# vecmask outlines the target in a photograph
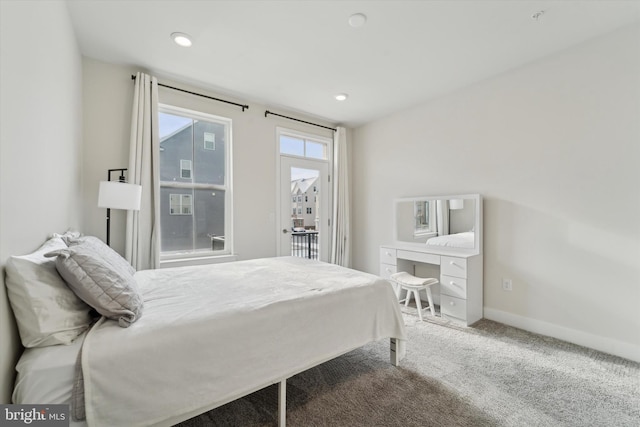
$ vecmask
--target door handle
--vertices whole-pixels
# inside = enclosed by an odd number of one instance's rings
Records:
[[[286,229],[282,229],[282,233],[285,234],[289,233],[289,230],[285,228]]]

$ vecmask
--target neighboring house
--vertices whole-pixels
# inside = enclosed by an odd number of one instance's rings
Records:
[[[318,177],[304,178],[292,180],[291,185],[292,209],[292,225],[296,228],[303,228],[307,230],[316,230],[318,218],[317,214],[318,210],[318,198],[317,181]]]

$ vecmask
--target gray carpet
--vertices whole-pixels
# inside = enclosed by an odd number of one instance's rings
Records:
[[[400,369],[389,364],[388,340],[373,343],[289,379],[287,383],[287,425],[292,426],[518,426],[640,426],[640,364],[585,348],[485,320],[470,328],[457,327],[437,319],[421,323],[415,316],[404,315],[409,337],[407,355]],[[277,388],[272,386],[182,423],[179,427],[222,426],[276,426]]]

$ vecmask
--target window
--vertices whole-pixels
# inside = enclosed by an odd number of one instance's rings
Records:
[[[307,210],[307,214],[312,214],[312,209],[311,207],[307,207],[306,210]]]
[[[436,203],[432,201],[419,200],[421,201],[415,201],[414,206],[414,214],[415,222],[414,237],[421,237],[428,234],[436,232]]]
[[[191,179],[191,168],[192,170],[191,161],[189,160],[185,160],[181,159],[180,162],[180,177],[184,179]]]
[[[160,149],[161,259],[172,259],[184,257],[230,254],[232,250],[231,227],[232,210],[230,165],[231,145],[231,120],[225,118],[161,104],[159,111]]]
[[[331,141],[327,138],[310,136],[291,131],[279,128],[278,133],[281,154],[303,157],[314,159],[324,160],[328,160],[328,145]]]
[[[215,133],[205,132],[204,133],[204,149],[207,150],[215,150]]]
[[[192,215],[192,198],[191,194],[170,194],[170,215]]]

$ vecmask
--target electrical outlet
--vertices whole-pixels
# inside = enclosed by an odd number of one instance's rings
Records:
[[[512,291],[512,280],[503,278],[502,283],[502,287],[504,291]]]

